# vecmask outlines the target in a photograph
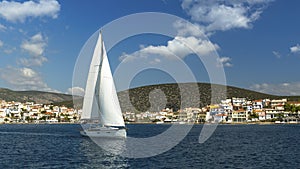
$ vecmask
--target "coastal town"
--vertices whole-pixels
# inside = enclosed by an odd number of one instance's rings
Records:
[[[247,98],[236,98],[234,97],[229,99],[223,100],[218,104],[208,105],[204,107],[200,108],[187,108],[181,109],[174,113],[172,109],[166,108],[159,112],[145,112],[137,114],[130,112],[125,112],[124,115],[126,122],[154,122],[158,124],[165,123],[203,123],[207,122],[214,123],[234,124],[245,123],[294,123],[300,123],[300,102],[289,101],[286,99],[276,99],[272,100],[268,99],[250,100],[245,99]]]
[[[123,117],[126,123],[152,123],[156,124],[169,123],[203,123],[207,122],[212,123],[235,124],[254,123],[286,123],[291,124],[300,123],[300,102],[290,101],[287,99],[270,99],[248,100],[245,98],[237,98],[233,97],[222,101],[220,103],[206,106],[201,108],[185,108],[174,111],[169,107],[157,112],[123,112]],[[56,106],[52,104],[37,104],[33,102],[27,102],[23,103],[19,102],[0,100],[0,123],[33,123],[37,124],[50,123],[79,123],[82,111],[64,106]]]
[[[63,106],[55,106],[51,104],[37,104],[33,102],[23,102],[25,103],[11,101],[7,102],[4,100],[0,100],[0,123],[63,123],[65,122],[70,123],[74,123],[78,122],[79,118],[79,113],[76,109],[70,108]]]

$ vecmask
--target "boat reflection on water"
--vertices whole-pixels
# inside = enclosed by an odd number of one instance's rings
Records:
[[[96,137],[90,137],[96,144],[106,151],[107,151],[113,154],[118,155],[122,154],[126,149],[126,139],[124,138],[114,138]]]
[[[132,137],[121,138],[109,137],[90,137],[98,146],[104,150],[116,155],[122,156],[128,158],[143,158],[155,156],[164,152],[166,152],[174,147],[179,144],[182,139],[186,136],[188,132],[194,125],[185,125],[175,124],[173,125],[164,125],[164,127],[155,130],[159,131],[156,135],[150,134],[154,131],[145,129],[142,136],[138,131],[133,128],[132,133]]]
[[[83,137],[84,139],[79,143],[81,144],[80,149],[80,153],[78,153],[84,155],[79,159],[82,161],[82,165],[73,168],[128,168],[129,166],[128,159],[120,155],[119,155],[123,150],[122,146],[124,145],[124,140],[120,139],[104,138],[97,137],[93,138],[89,137]]]

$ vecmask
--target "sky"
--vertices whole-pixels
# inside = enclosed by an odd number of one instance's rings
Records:
[[[300,12],[300,1],[296,0],[202,0],[198,1],[190,0],[154,0],[150,1],[126,0],[122,1],[112,0],[108,1],[78,0],[67,1],[59,0],[43,0],[0,1],[0,87],[16,90],[35,90],[65,93],[84,93],[85,78],[79,85],[73,83],[74,69],[78,68],[78,58],[82,49],[90,37],[101,28],[118,19],[129,15],[147,12],[156,12],[168,14],[181,18],[187,22],[175,22],[169,25],[176,32],[173,37],[160,34],[147,33],[135,35],[122,40],[107,52],[113,73],[123,66],[122,73],[119,77],[126,77],[128,67],[140,67],[140,71],[122,85],[122,78],[115,78],[117,90],[124,90],[129,87],[135,87],[149,84],[196,81],[201,82],[216,82],[209,76],[220,70],[224,71],[226,81],[221,81],[228,85],[276,95],[300,95],[300,80],[299,76],[300,68],[300,24],[299,20]],[[141,27],[137,21],[136,25],[129,23],[115,29],[124,33],[133,27]],[[164,20],[151,21],[144,17],[144,22],[158,27],[164,24]],[[204,60],[212,55],[219,55],[208,67]],[[109,30],[105,30],[103,38],[105,42],[110,40]],[[187,66],[192,73],[194,78],[187,78],[185,70]],[[162,65],[171,69],[160,69]],[[182,72],[175,75],[171,72]],[[142,66],[148,69],[143,70]],[[215,66],[213,69],[206,69]],[[84,66],[89,67],[88,63]]]

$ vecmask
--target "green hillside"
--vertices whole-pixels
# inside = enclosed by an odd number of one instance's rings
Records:
[[[299,100],[300,96],[278,96],[267,94],[257,92],[245,89],[235,87],[204,83],[183,83],[179,84],[163,84],[155,85],[140,87],[120,92],[118,94],[120,101],[121,107],[123,111],[132,111],[134,107],[138,111],[144,111],[153,109],[155,110],[163,108],[167,105],[167,107],[173,108],[177,109],[181,107],[202,107],[209,104],[214,103],[219,103],[221,99],[229,98],[234,97],[244,97],[251,100],[256,99],[260,99],[267,98],[272,99],[287,98],[290,100]],[[151,98],[149,101],[149,94],[154,91],[157,93],[163,93],[161,94],[153,95],[154,99],[152,99],[159,107],[151,107]],[[195,87],[198,87],[199,94],[195,93]],[[167,103],[162,105],[158,103]],[[212,91],[214,91],[214,95],[212,95]],[[210,96],[214,96],[213,98]]]
[[[267,94],[257,92],[245,89],[235,87],[204,83],[182,83],[178,84],[162,84],[145,86],[131,89],[119,92],[118,95],[122,111],[148,111],[146,110],[155,111],[167,107],[175,109],[186,107],[201,107],[212,103],[218,103],[222,99],[234,97],[244,97],[250,100],[267,98],[272,99],[287,98],[290,100],[300,100],[300,96],[278,96]],[[22,102],[29,101],[33,101],[37,103],[47,104],[52,103],[56,105],[63,105],[71,107],[73,106],[72,96],[66,94],[46,92],[36,91],[16,91],[0,88],[0,99],[3,99],[7,101],[17,101]],[[82,98],[77,97],[75,104],[76,109],[82,107]]]
[[[72,101],[72,96],[70,95],[59,93],[46,92],[38,91],[14,91],[9,89],[1,88],[0,89],[0,99],[8,101],[15,101],[22,102],[31,101],[36,103],[47,104],[59,102],[68,101]]]

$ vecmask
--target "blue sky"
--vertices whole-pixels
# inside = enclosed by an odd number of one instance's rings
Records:
[[[72,86],[73,71],[78,55],[88,38],[100,28],[113,21],[126,15],[144,12],[159,12],[171,14],[182,18],[193,24],[209,39],[208,43],[214,46],[219,56],[215,66],[224,68],[227,84],[238,87],[279,95],[300,95],[299,65],[300,61],[300,22],[298,22],[300,1],[294,0],[289,1],[277,0],[203,0],[199,1],[185,0],[164,0],[142,1],[135,0],[127,1],[120,1],[114,0],[108,1],[76,0],[71,1],[41,0],[33,1],[0,1],[0,86],[16,90],[37,90],[69,93],[73,89],[82,92],[84,86]],[[176,65],[165,52],[167,51],[179,56],[190,68],[199,82],[210,82],[204,66],[199,59],[182,47],[178,40],[185,41],[191,46],[196,45],[194,50],[203,53],[207,44],[203,37],[195,34],[188,25],[178,25],[174,27],[178,32],[175,38],[149,34],[135,36],[124,40],[111,49],[108,53],[113,72],[124,59],[138,60],[143,56],[148,59],[142,61],[150,65],[157,63],[168,65]],[[151,69],[140,73],[131,82],[131,87],[155,83],[174,82],[174,77],[160,71]],[[116,84],[119,90],[123,89],[120,85]],[[118,28],[122,31],[127,28]]]

